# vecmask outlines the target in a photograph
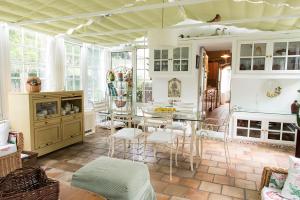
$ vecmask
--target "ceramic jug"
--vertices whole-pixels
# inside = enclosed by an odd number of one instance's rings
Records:
[[[2,120],[4,121],[0,121],[0,146],[6,145],[8,140],[9,130],[9,122],[6,120]]]

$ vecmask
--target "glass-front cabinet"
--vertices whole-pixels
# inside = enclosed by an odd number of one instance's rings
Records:
[[[182,47],[171,48],[161,49],[154,49],[152,50],[153,54],[152,55],[153,59],[152,64],[153,62],[153,72],[168,72],[181,73],[190,71],[190,56],[191,52],[190,51],[190,47],[186,46],[182,46]]]
[[[242,113],[238,113],[234,118],[234,137],[247,140],[267,142],[269,143],[284,144],[294,145],[296,141],[297,133],[295,127],[295,116],[291,115],[277,115],[277,116],[265,114]]]
[[[262,41],[240,42],[238,45],[238,72],[242,72],[246,73],[249,72],[257,72],[278,73],[300,72],[300,41],[293,41],[275,40],[273,41]]]

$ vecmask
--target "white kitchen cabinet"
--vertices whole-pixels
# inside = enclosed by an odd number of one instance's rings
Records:
[[[236,72],[239,74],[277,74],[300,73],[300,39],[298,40],[283,40],[245,41],[238,42],[237,55],[237,61]]]
[[[280,114],[257,113],[241,112],[235,112],[233,119],[233,133],[232,137],[236,138],[254,141],[258,141],[277,144],[295,145],[297,135],[297,131],[295,129],[294,125],[296,122],[296,115]]]
[[[191,59],[191,48],[188,46],[178,46],[180,47],[172,48],[152,49],[150,55],[150,64],[151,62],[150,71],[151,73],[158,76],[165,75],[184,74],[190,72],[191,66],[190,67]]]

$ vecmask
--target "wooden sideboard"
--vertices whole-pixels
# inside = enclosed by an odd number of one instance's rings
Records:
[[[83,115],[84,111],[83,102],[83,91],[62,91],[60,92],[51,92],[29,93],[13,93],[9,94],[9,119],[13,130],[20,131],[24,133],[24,150],[31,151],[37,152],[39,156],[43,155],[75,143],[83,141],[84,131],[84,119]]]

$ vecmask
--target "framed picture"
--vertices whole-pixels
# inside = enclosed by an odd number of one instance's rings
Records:
[[[170,98],[174,98],[181,97],[181,81],[179,79],[175,78],[174,78],[168,81],[168,97]]]

